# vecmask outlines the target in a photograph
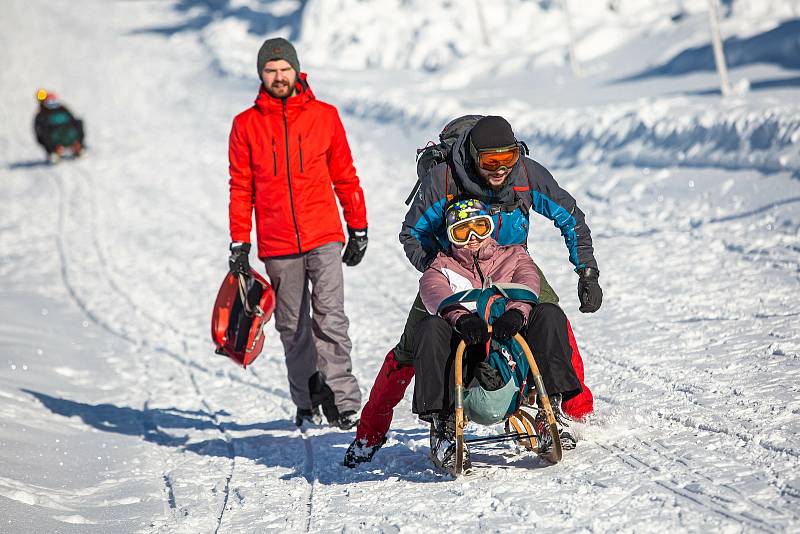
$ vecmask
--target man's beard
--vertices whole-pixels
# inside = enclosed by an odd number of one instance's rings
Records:
[[[286,98],[294,95],[295,90],[293,86],[287,83],[279,82],[274,82],[269,86],[264,85],[266,90],[273,98]]]
[[[489,187],[491,189],[496,192],[498,192],[506,187],[508,183],[509,177],[508,173],[503,179],[503,181],[497,185],[493,185],[492,183],[487,180],[485,182]]]

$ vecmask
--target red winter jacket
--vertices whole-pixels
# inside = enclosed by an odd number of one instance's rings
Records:
[[[229,207],[231,241],[249,242],[252,225],[252,211],[255,206],[258,256],[262,258],[302,253],[329,242],[345,242],[334,192],[342,207],[346,223],[350,228],[363,229],[367,227],[366,209],[363,194],[341,120],[335,107],[317,100],[306,82],[306,74],[301,74],[297,85],[298,93],[284,101],[270,96],[262,86],[254,105],[234,118],[229,141],[230,202]]]

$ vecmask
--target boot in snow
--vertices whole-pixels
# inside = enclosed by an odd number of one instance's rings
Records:
[[[554,414],[563,450],[571,450],[576,448],[577,440],[569,424],[570,418],[563,413],[561,406],[562,402],[562,398],[561,394],[555,394],[550,397],[550,401]],[[539,439],[544,441],[543,452],[549,449],[551,444],[551,439],[544,410],[540,408],[537,413],[534,422],[535,431],[539,437]]]
[[[329,425],[336,427],[342,430],[348,430],[358,425],[359,421],[355,410],[349,410],[340,412],[335,403],[335,397],[333,391],[326,383],[321,373],[318,371],[309,378],[309,388],[312,405],[316,407],[321,406],[324,415]]]
[[[349,468],[353,468],[362,463],[366,463],[371,461],[375,454],[382,446],[386,441],[385,436],[380,442],[375,445],[370,446],[365,439],[353,439],[344,456],[343,465]]]
[[[328,422],[331,426],[335,426],[342,430],[349,430],[358,425],[359,421],[355,411],[345,411],[340,414],[335,420],[328,420]]]
[[[318,425],[322,423],[322,417],[319,410],[319,407],[315,407],[314,409],[306,409],[298,408],[295,419],[295,425],[300,428],[304,423],[308,423]]]
[[[455,415],[451,413],[449,414],[434,414],[432,418],[430,441],[430,457],[436,466],[443,469],[450,470],[454,469],[455,463],[456,440],[455,437]],[[464,450],[464,459],[463,466],[465,470],[471,467],[469,451],[465,443]]]

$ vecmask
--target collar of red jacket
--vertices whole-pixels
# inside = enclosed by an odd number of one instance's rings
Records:
[[[301,108],[315,98],[315,97],[307,81],[307,74],[301,72],[296,83],[297,93],[293,96],[286,99],[286,109],[296,109]],[[255,101],[256,106],[262,113],[283,112],[283,104],[282,99],[271,96],[266,90],[262,82],[258,95]]]
[[[461,265],[471,270],[473,263],[474,252],[465,246],[454,246],[451,247],[450,255]],[[493,238],[489,237],[480,249],[478,249],[478,261],[483,262],[493,257],[500,245]]]

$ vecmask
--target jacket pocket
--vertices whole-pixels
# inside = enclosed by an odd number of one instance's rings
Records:
[[[304,171],[303,153],[302,144],[302,138],[300,134],[298,134],[299,159],[300,165],[300,172],[303,173]]]
[[[276,143],[274,138],[272,138],[272,144],[273,166],[273,173],[276,177],[277,175],[277,156]]]

